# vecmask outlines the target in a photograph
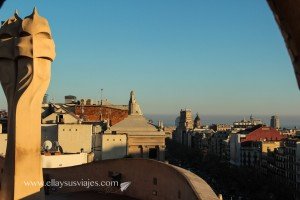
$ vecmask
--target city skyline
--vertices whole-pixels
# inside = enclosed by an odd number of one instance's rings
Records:
[[[283,115],[297,115],[300,97],[290,60],[280,33],[266,2],[241,2],[237,1],[212,3],[204,1],[192,1],[188,4],[178,1],[153,1],[149,2],[127,1],[94,2],[84,5],[79,1],[67,2],[52,1],[47,3],[36,1],[21,2],[12,0],[5,2],[0,15],[2,20],[12,15],[11,10],[18,8],[21,16],[30,11],[34,4],[46,15],[50,23],[58,54],[52,69],[52,80],[48,93],[57,102],[62,102],[65,95],[71,94],[81,98],[100,99],[100,89],[104,88],[104,97],[116,104],[127,104],[130,90],[135,90],[144,113],[149,114],[177,114],[181,108],[190,108],[194,111],[207,115],[225,114],[232,115],[272,115],[276,113]],[[0,108],[5,108],[5,98],[2,89],[0,95]]]
[[[297,111],[300,85],[300,1],[273,0],[244,2],[234,0],[219,2],[192,0],[184,2],[180,0],[151,1],[129,0],[91,1],[84,3],[53,0],[49,3],[36,0],[21,1],[9,0],[0,10],[11,10],[0,14],[0,80],[3,90],[0,96],[0,199],[10,200],[25,199],[29,200],[42,199],[127,199],[204,200],[261,199],[298,199],[300,195],[300,115]],[[123,188],[125,183],[130,183],[127,188]],[[22,9],[13,11],[17,6]]]

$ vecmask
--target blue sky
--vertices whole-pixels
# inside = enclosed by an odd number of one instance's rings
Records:
[[[0,12],[0,19],[4,20],[13,14],[14,9],[18,9],[20,16],[25,17],[31,13],[33,7],[37,6],[40,14],[49,20],[56,45],[57,56],[52,66],[52,81],[47,93],[58,102],[63,101],[64,95],[72,94],[80,98],[100,99],[100,89],[104,87],[104,97],[117,104],[128,104],[130,90],[134,90],[145,114],[177,114],[181,108],[190,108],[201,114],[242,114],[271,114],[276,113],[288,115],[297,115],[300,109],[300,97],[290,60],[280,33],[266,2],[260,0],[242,1],[238,0],[218,1],[190,0],[97,0],[83,1],[75,0],[71,1],[51,0],[7,0]],[[3,92],[0,91],[0,107],[4,108],[6,104]]]

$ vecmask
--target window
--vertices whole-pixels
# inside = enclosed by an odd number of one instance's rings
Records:
[[[157,178],[154,177],[153,180],[153,184],[156,185],[157,185]]]
[[[155,148],[150,148],[149,151],[149,158],[152,159],[157,159],[158,157],[158,150]]]
[[[178,194],[178,199],[181,199],[181,193],[179,189]]]

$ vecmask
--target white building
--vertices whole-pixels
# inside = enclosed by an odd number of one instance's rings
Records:
[[[79,153],[77,154],[72,154],[54,155],[42,155],[42,168],[56,168],[67,167],[85,164],[88,162],[88,154],[86,153]]]
[[[237,132],[248,129],[249,128],[251,128],[258,125],[263,125],[263,124],[262,120],[258,119],[255,118],[251,115],[248,121],[247,119],[246,121],[245,117],[243,120],[234,122],[233,125],[232,131],[235,132]]]
[[[234,165],[240,166],[241,164],[241,139],[245,138],[247,136],[244,134],[232,134],[229,140],[230,146],[230,163]]]
[[[56,105],[52,105],[54,111],[49,114],[50,115],[44,114],[47,111],[43,111],[42,115],[44,115],[42,118],[42,124],[50,124],[63,123],[67,124],[68,123],[80,123],[80,118],[73,113],[68,111],[67,109],[62,106]]]

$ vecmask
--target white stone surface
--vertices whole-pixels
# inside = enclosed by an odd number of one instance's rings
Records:
[[[55,168],[68,167],[77,165],[86,164],[87,162],[87,153],[82,153],[78,154],[73,154],[57,155],[45,156],[47,155],[42,155],[42,167],[45,168]]]

